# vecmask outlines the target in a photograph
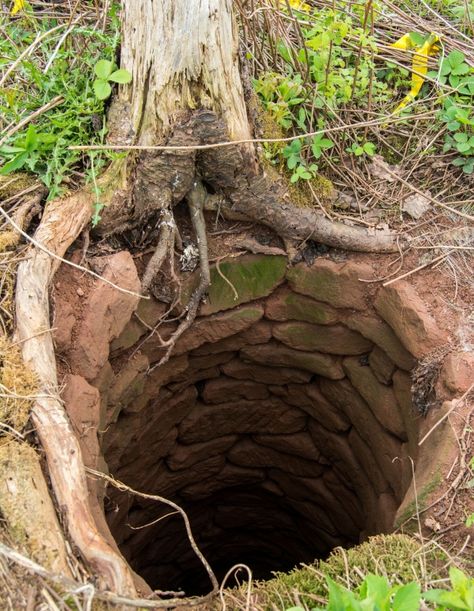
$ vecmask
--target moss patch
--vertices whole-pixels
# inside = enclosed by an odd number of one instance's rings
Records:
[[[288,181],[288,189],[292,203],[299,207],[313,208],[320,209],[320,204],[325,208],[329,210],[337,195],[333,183],[327,178],[317,173],[315,177],[307,181],[302,179],[296,183],[292,183]]]
[[[28,397],[37,391],[37,380],[34,374],[25,364],[21,355],[20,348],[14,345],[5,337],[0,337],[0,382],[2,386],[1,391],[5,395],[0,402],[0,421],[18,430],[23,429],[29,417],[32,400]]]
[[[268,295],[283,281],[286,270],[287,260],[284,256],[250,255],[244,255],[237,258],[229,259],[211,267],[211,284],[206,302],[202,304],[199,314],[205,316],[221,311],[234,308],[241,304],[250,302]],[[199,274],[195,273],[182,289],[182,302],[184,306],[188,303],[193,290],[197,287],[199,280]]]
[[[311,608],[321,605],[322,601],[327,599],[326,575],[346,587],[356,588],[368,573],[373,573],[387,577],[391,583],[405,583],[416,579],[421,580],[423,575],[423,563],[427,563],[429,569],[433,574],[439,559],[439,553],[433,548],[426,550],[414,539],[405,535],[377,535],[364,543],[348,550],[336,548],[326,561],[321,561],[295,569],[288,573],[276,573],[274,578],[266,582],[254,583],[252,600],[255,604],[255,609],[262,610],[284,609],[289,607],[306,605]],[[247,586],[231,591],[232,599],[243,602],[231,608],[236,609],[244,609]]]

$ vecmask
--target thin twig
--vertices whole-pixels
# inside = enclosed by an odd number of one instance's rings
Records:
[[[124,293],[143,299],[149,299],[149,297],[121,287],[101,276],[95,272],[61,257],[48,249],[44,245],[40,243],[21,229],[18,225],[0,205],[0,213],[11,226],[17,231],[29,242],[53,258],[60,261],[101,281]]]
[[[472,383],[465,393],[457,400],[452,401],[453,404],[449,410],[435,423],[419,442],[417,446],[421,446],[437,427],[441,425],[444,420],[448,418],[451,413],[458,407],[460,406],[469,394],[474,388],[474,383]]]
[[[2,146],[11,136],[19,131],[26,125],[35,119],[42,114],[63,103],[65,99],[61,96],[57,96],[47,103],[26,117],[7,131],[0,140],[0,146]]]
[[[406,117],[399,117],[392,115],[388,115],[375,120],[358,122],[348,125],[343,125],[321,129],[292,136],[279,138],[264,138],[246,139],[205,144],[187,145],[75,145],[68,147],[68,150],[94,150],[139,151],[181,151],[202,150],[234,146],[242,144],[262,143],[279,143],[290,142],[323,134],[345,131],[349,128],[353,129],[383,124],[406,122]],[[430,110],[410,117],[412,119],[420,118],[430,116],[433,114]]]
[[[193,536],[189,519],[185,511],[177,504],[161,496],[144,493],[135,490],[121,482],[101,472],[86,467],[87,472],[109,483],[119,490],[127,492],[142,498],[158,501],[171,507],[181,515],[183,519],[187,533],[189,541],[194,552],[203,565],[208,575],[212,585],[214,593],[218,591],[219,585],[214,573],[207,560],[199,549]]]
[[[395,282],[405,278],[435,263],[444,259],[449,256],[450,252],[440,255],[425,264],[420,265],[413,269],[403,274],[384,283],[382,286],[385,287]]]

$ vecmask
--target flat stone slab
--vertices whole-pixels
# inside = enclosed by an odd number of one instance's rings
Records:
[[[390,326],[377,316],[360,313],[356,313],[347,317],[344,322],[350,328],[355,330],[381,348],[396,365],[404,370],[409,371],[415,366],[416,362],[413,356],[403,345]]]
[[[341,355],[359,355],[370,351],[372,347],[372,343],[357,332],[350,329],[342,325],[336,325],[326,326],[294,321],[296,322],[277,323],[273,326],[272,333],[275,338],[290,347],[298,350],[317,351],[330,354]]]
[[[271,255],[254,255],[250,254],[222,261],[217,265],[211,265],[210,269],[211,281],[206,302],[201,305],[199,314],[203,316],[237,307],[238,305],[259,299],[268,295],[284,280],[287,263],[287,258],[283,256]],[[182,288],[182,304],[186,304],[199,282],[199,274],[193,274],[192,278]]]
[[[212,316],[200,318],[194,322],[191,328],[183,334],[176,344],[173,354],[178,355],[193,350],[206,343],[213,343],[237,334],[247,329],[263,317],[263,307],[256,305],[249,305],[216,314]]]
[[[235,359],[221,366],[221,370],[227,375],[240,380],[252,380],[260,383],[272,385],[282,385],[294,382],[299,383],[309,382],[311,375],[309,372],[285,367],[268,367],[252,363],[246,363],[238,359]]]
[[[291,320],[303,321],[316,324],[334,324],[340,320],[340,316],[338,312],[328,304],[315,300],[310,297],[293,292],[286,287],[282,287],[273,292],[274,293],[265,300],[265,317],[270,320],[281,321],[285,322]]]
[[[374,270],[368,265],[353,262],[337,263],[328,259],[317,259],[313,265],[299,264],[289,269],[287,273],[287,277],[290,287],[295,291],[331,305],[336,308],[347,308],[359,310],[365,310],[367,306],[365,297],[366,289],[358,278],[370,278]]]
[[[403,281],[399,281],[391,285],[383,288],[379,291],[374,304],[378,313],[391,327],[406,349],[417,358],[422,358],[437,348],[448,342],[448,336],[444,331],[440,330],[427,308],[418,295],[414,287]]]
[[[375,417],[386,430],[391,432],[400,439],[405,440],[407,439],[404,423],[393,390],[379,382],[372,371],[368,366],[361,364],[360,359],[353,357],[344,359],[343,364],[344,369],[353,386],[363,398],[370,408]]]
[[[240,352],[241,356],[244,360],[250,361],[271,366],[279,366],[297,368],[312,372],[331,379],[340,379],[344,377],[344,373],[339,359],[333,356],[316,352],[309,352],[293,349],[275,342],[262,345],[251,346],[243,348]]]
[[[243,400],[233,403],[214,405],[198,405],[181,423],[179,430],[179,440],[186,444],[202,442],[218,437],[235,434],[256,434],[271,431],[275,433],[284,433],[297,432],[304,429],[306,422],[306,415],[296,408],[288,406],[276,398],[256,402]]]
[[[227,454],[227,459],[234,464],[244,467],[268,468],[269,466],[276,468],[293,475],[303,477],[318,477],[324,472],[325,468],[321,464],[279,451],[266,446],[262,446],[249,440],[245,439],[233,446]]]

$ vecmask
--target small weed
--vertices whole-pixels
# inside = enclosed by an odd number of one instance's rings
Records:
[[[362,157],[360,156],[366,155],[370,157],[374,156],[376,152],[376,145],[371,142],[365,142],[361,144],[354,142],[351,146],[346,149],[346,151],[351,153],[357,157]]]
[[[116,65],[111,61],[102,59],[97,62],[94,67],[94,72],[97,78],[94,80],[93,87],[96,97],[100,100],[104,100],[111,96],[112,90],[110,83],[127,84],[131,82],[132,76],[127,70],[121,69],[117,69]]]
[[[415,99],[420,108],[438,114],[431,128],[439,130],[439,136],[430,144],[429,155],[448,154],[447,160],[466,174],[474,173],[474,69],[464,53],[456,49],[444,53],[446,38],[429,48],[423,58],[415,54],[432,39],[438,40],[438,35],[410,31],[400,38],[409,41],[411,70],[386,58],[380,60],[380,45],[388,44],[374,25],[383,11],[379,3],[371,2],[348,8],[345,3],[336,2],[330,7],[324,4],[316,9],[306,4],[296,2],[289,5],[298,11],[299,29],[298,40],[274,37],[274,49],[277,57],[274,64],[280,71],[266,71],[254,80],[254,86],[266,113],[285,132],[296,134],[319,132],[316,136],[285,147],[264,147],[267,159],[276,165],[284,163],[290,172],[290,181],[308,180],[316,171],[333,172],[334,166],[344,162],[345,154],[361,159],[380,154],[390,161],[395,155],[398,162],[401,158],[390,144],[393,134],[383,133],[386,127],[381,119],[381,140],[376,131],[357,136],[350,129],[329,135],[325,130],[335,125],[348,109],[356,114],[367,109],[374,115],[382,116],[393,112],[402,91],[417,92],[404,97],[396,114],[406,119],[404,126],[409,126]],[[416,141],[406,128],[404,139],[397,147],[401,151]],[[441,0],[451,18],[455,20],[455,3],[450,0]],[[280,9],[286,11],[286,2],[281,1]],[[425,73],[429,80],[423,85]]]
[[[427,601],[436,603],[438,610],[467,611],[474,611],[474,578],[469,577],[456,567],[452,566],[449,571],[451,586],[451,590],[437,589],[431,590],[423,594],[423,599]]]
[[[421,606],[421,601],[434,602],[438,611],[474,611],[474,579],[469,577],[456,567],[452,566],[449,571],[451,584],[451,589],[433,589],[422,593],[419,582],[413,581],[406,584],[391,585],[386,577],[374,574],[368,574],[357,589],[350,590],[326,576],[328,595],[328,603],[323,607],[311,607],[311,611],[418,611]],[[303,607],[298,606],[287,608],[286,611],[304,611]]]

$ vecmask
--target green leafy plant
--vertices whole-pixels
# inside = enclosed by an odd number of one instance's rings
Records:
[[[374,156],[376,152],[376,145],[371,142],[365,142],[361,144],[354,142],[351,146],[346,149],[346,151],[351,153],[357,157],[362,157],[360,156],[366,155],[370,157]]]
[[[92,14],[72,27],[69,35],[57,45],[63,31],[57,30],[58,20],[48,17],[37,19],[34,10],[20,18],[0,18],[5,35],[0,38],[0,71],[5,72],[11,66],[15,66],[0,90],[0,130],[5,132],[13,125],[17,125],[57,98],[60,102],[46,112],[41,112],[36,118],[6,140],[0,150],[0,174],[7,174],[19,170],[31,172],[49,189],[49,199],[59,196],[76,176],[81,180],[84,175],[92,180],[89,155],[70,149],[70,145],[102,144],[106,133],[104,114],[104,101],[96,97],[91,76],[98,63],[96,57],[114,58],[120,35],[119,5],[111,2],[106,31],[96,27]],[[95,157],[94,168],[97,175],[112,157],[110,153],[102,152]],[[21,62],[15,63],[19,55],[33,45],[34,53],[26,54]]]
[[[324,151],[331,149],[334,145],[334,142],[330,138],[325,138],[323,134],[319,134],[313,137],[311,146],[311,150],[315,159],[319,159],[322,155]]]
[[[436,611],[474,611],[474,579],[468,576],[456,567],[452,566],[449,572],[451,589],[433,589],[422,593],[420,585],[416,580],[405,584],[391,586],[386,577],[373,574],[368,574],[358,588],[352,591],[337,583],[327,575],[326,577],[328,592],[328,600],[325,607],[313,607],[310,611],[419,611],[422,599],[427,602],[436,603]],[[287,611],[304,611],[303,607],[297,606],[285,609]]]
[[[0,175],[6,175],[12,172],[22,169],[26,166],[29,170],[34,172],[37,164],[40,158],[41,153],[51,150],[52,144],[55,140],[54,135],[43,133],[37,133],[33,124],[30,124],[25,135],[18,137],[15,141],[13,146],[7,145],[0,148],[0,154],[4,155],[7,160],[5,164],[0,168]]]
[[[315,607],[310,611],[418,611],[420,607],[421,595],[420,585],[415,581],[404,585],[391,586],[385,577],[369,574],[354,592],[337,583],[327,576],[328,595],[328,604],[324,607]],[[304,611],[302,607],[293,607],[285,611]]]
[[[115,65],[112,61],[101,59],[94,65],[94,72],[97,78],[94,80],[93,85],[94,93],[99,100],[105,100],[111,95],[112,91],[111,83],[126,84],[130,83],[132,79],[131,73],[124,69],[117,69]]]
[[[441,118],[445,122],[449,133],[446,134],[443,148],[443,152],[453,151],[461,155],[453,159],[453,165],[461,167],[465,173],[470,174],[474,171],[474,115],[472,111],[472,107],[466,106],[452,99],[449,98],[445,101],[444,110],[441,114]]]
[[[474,578],[469,577],[456,567],[452,566],[449,571],[451,586],[451,590],[435,589],[424,593],[423,597],[425,601],[436,603],[437,609],[455,611],[474,611]]]
[[[443,60],[440,66],[439,72],[440,76],[440,82],[444,83],[449,82],[452,88],[457,88],[462,82],[463,86],[467,86],[470,94],[474,93],[474,79],[469,79],[468,84],[464,81],[463,77],[471,72],[471,68],[466,61],[465,55],[461,52],[457,50],[452,50]]]
[[[308,165],[301,156],[302,152],[302,141],[299,139],[293,141],[283,149],[282,153],[286,161],[287,166],[292,172],[290,180],[291,183],[295,183],[302,179],[309,180],[316,176],[318,168],[316,164],[312,164]]]

